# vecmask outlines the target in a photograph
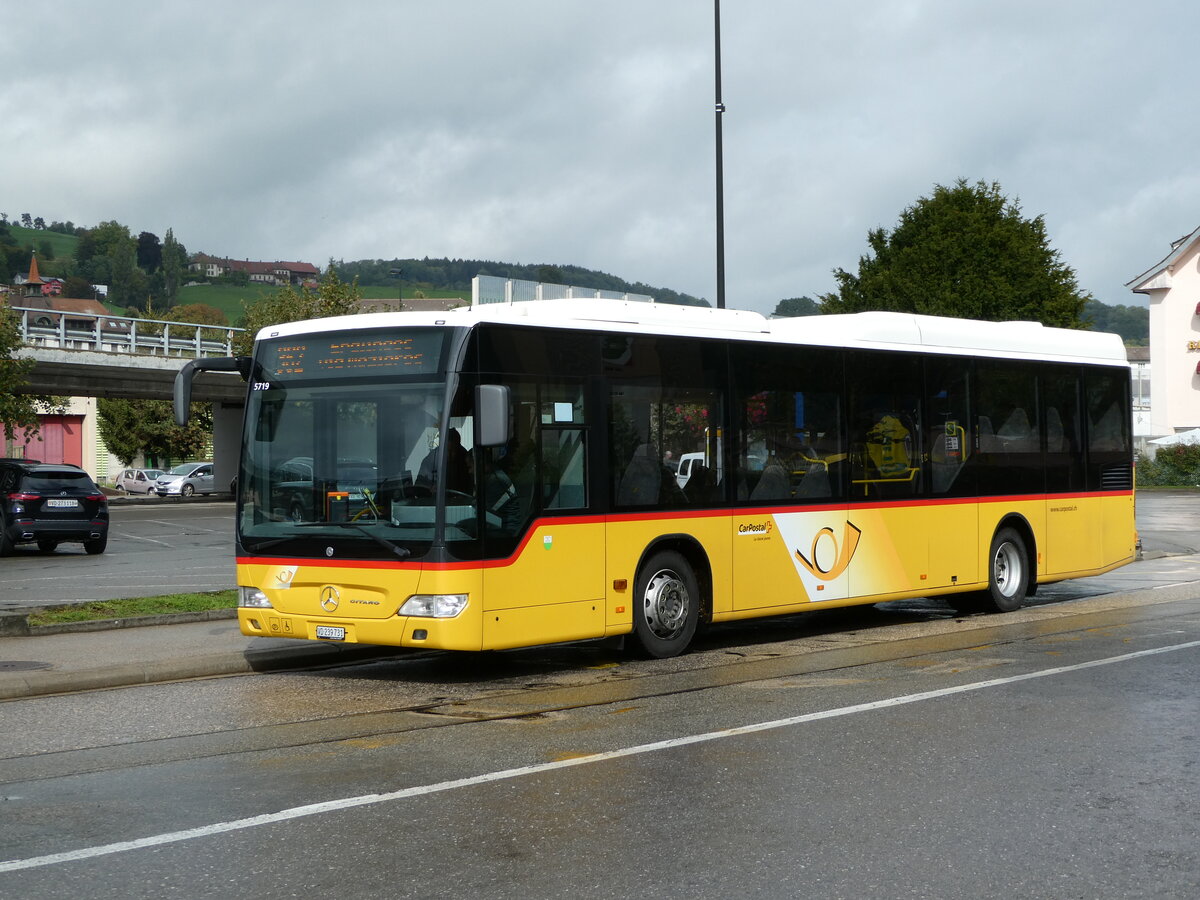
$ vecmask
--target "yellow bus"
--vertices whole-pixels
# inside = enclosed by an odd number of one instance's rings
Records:
[[[1135,559],[1129,370],[1119,337],[1019,322],[992,323],[888,313],[769,320],[755,313],[613,300],[558,300],[487,305],[440,313],[395,312],[291,323],[262,330],[252,358],[196,361],[176,380],[176,415],[185,414],[193,374],[204,369],[239,369],[248,383],[236,524],[240,627],[246,635],[476,651],[628,635],[633,649],[655,658],[682,653],[701,624],[940,594],[961,609],[1013,611],[1042,584],[1105,572]]]

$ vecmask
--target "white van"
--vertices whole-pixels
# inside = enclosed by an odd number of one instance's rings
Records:
[[[705,453],[701,452],[690,452],[681,455],[679,461],[679,465],[675,475],[678,484],[680,488],[685,488],[695,465],[705,465]]]

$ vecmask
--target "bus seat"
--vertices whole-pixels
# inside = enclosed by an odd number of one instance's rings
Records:
[[[1003,440],[995,435],[990,418],[982,414],[978,419],[978,435],[980,452],[1000,452],[1004,450]]]
[[[1060,415],[1055,407],[1048,407],[1046,416],[1047,452],[1059,453],[1066,451],[1066,443],[1064,431]]]
[[[704,503],[719,499],[719,493],[715,479],[713,470],[701,463],[694,463],[692,467],[684,492],[688,500],[692,503]]]
[[[650,443],[644,443],[637,448],[621,477],[617,492],[617,504],[625,506],[658,504],[661,485],[661,466]]]
[[[800,497],[827,497],[832,496],[828,465],[821,463],[814,463],[809,466],[795,493]]]
[[[762,475],[750,494],[750,500],[764,500],[785,499],[790,496],[790,485],[786,470],[778,461],[771,461],[764,469]]]

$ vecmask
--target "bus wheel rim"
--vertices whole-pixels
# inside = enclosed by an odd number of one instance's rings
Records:
[[[686,624],[689,605],[689,598],[686,586],[677,573],[663,569],[650,578],[643,599],[644,616],[648,627],[655,636],[664,639],[671,639],[682,632]]]
[[[1019,554],[1016,549],[1011,543],[1005,542],[998,547],[995,554],[993,565],[993,570],[996,587],[1001,594],[1007,597],[1014,595],[1018,589],[1021,576],[1021,562]]]

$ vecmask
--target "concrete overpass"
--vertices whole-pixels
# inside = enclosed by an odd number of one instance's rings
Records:
[[[171,400],[175,374],[191,357],[148,356],[97,351],[38,347],[24,347],[16,356],[35,360],[24,393],[115,398]],[[234,373],[212,372],[197,378],[193,384],[193,398],[197,401],[242,405],[246,395],[246,384]]]
[[[35,361],[23,393],[59,396],[171,400],[175,375],[189,361],[197,356],[230,355],[232,338],[237,329],[217,329],[167,321],[90,317],[75,313],[46,322],[44,310],[17,309],[22,316],[21,329],[25,346],[15,355]],[[193,400],[213,403],[215,484],[226,486],[235,475],[241,437],[241,424],[247,386],[236,373],[206,372],[193,381]],[[223,341],[204,336],[215,331],[225,332]]]

